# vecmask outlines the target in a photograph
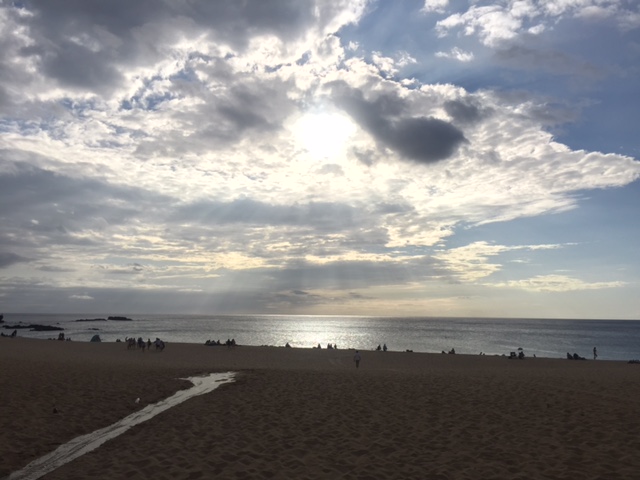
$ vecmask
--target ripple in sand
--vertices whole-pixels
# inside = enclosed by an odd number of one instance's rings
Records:
[[[193,397],[211,392],[216,389],[219,385],[233,381],[234,377],[234,372],[216,373],[201,377],[186,378],[195,385],[189,389],[177,391],[174,395],[154,404],[153,403],[109,426],[86,435],[80,436],[61,446],[52,452],[32,462],[22,469],[9,475],[3,480],[35,480],[71,461],[89,452],[94,450],[107,441],[120,435],[132,427],[150,419],[160,413]]]

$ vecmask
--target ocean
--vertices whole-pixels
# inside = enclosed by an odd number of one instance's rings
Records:
[[[593,347],[597,347],[599,360],[627,360],[640,358],[640,320],[594,320],[475,318],[399,317],[288,315],[128,315],[133,321],[113,321],[77,322],[78,319],[107,318],[109,315],[81,314],[5,314],[3,327],[21,324],[51,325],[64,328],[65,337],[85,342],[98,334],[103,342],[114,342],[125,337],[160,338],[168,345],[172,342],[203,344],[208,340],[220,340],[235,339],[239,345],[259,345],[284,346],[287,342],[293,347],[311,348],[319,344],[325,349],[330,342],[340,349],[374,350],[378,345],[386,344],[389,350],[439,353],[452,349],[461,354],[507,355],[522,348],[526,356],[565,358],[568,351],[591,359]],[[58,331],[33,332],[20,328],[17,335],[32,338],[57,338]],[[1,333],[10,334],[12,329],[3,328]]]

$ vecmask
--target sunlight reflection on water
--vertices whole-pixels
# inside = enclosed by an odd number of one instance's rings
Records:
[[[627,360],[640,357],[637,339],[640,335],[640,321],[477,318],[397,317],[302,315],[137,315],[132,322],[75,322],[79,318],[91,318],[87,315],[22,315],[5,316],[6,323],[34,323],[60,326],[73,340],[88,341],[97,332],[106,343],[129,336],[154,339],[158,337],[168,342],[204,344],[206,340],[226,340],[233,337],[240,345],[261,345],[284,346],[286,342],[294,347],[309,348],[321,344],[324,349],[328,343],[337,344],[340,349],[372,350],[379,344],[385,344],[393,351],[438,352],[455,348],[458,353],[475,354],[507,354],[523,346],[527,355],[562,358],[569,352],[587,355],[597,345],[601,360]],[[34,332],[20,330],[17,335],[34,338],[49,338],[57,336],[57,332]]]

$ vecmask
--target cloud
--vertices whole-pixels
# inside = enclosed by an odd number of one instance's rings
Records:
[[[72,246],[98,250],[125,225],[144,214],[147,218],[155,212],[159,201],[165,203],[169,200],[152,192],[145,192],[139,189],[125,187],[93,178],[76,178],[40,168],[21,162],[11,162],[13,153],[6,151],[0,153],[10,171],[0,172],[0,213],[5,219],[0,238],[0,244],[14,245],[22,249],[29,247],[38,248],[37,257],[44,258],[48,256],[47,251],[55,248]],[[69,264],[62,266],[49,264],[46,268],[50,271],[56,268],[67,269]]]
[[[395,95],[381,95],[371,100],[365,99],[363,92],[349,87],[343,84],[332,84],[334,101],[377,140],[396,151],[405,158],[422,163],[431,163],[446,159],[454,154],[457,148],[465,139],[463,133],[450,123],[433,117],[415,117],[407,115],[405,101]]]
[[[467,52],[457,47],[453,47],[450,52],[439,51],[435,53],[436,57],[443,58],[448,58],[456,60],[463,63],[472,61],[474,58],[473,52]]]
[[[443,13],[446,9],[449,4],[449,0],[424,0],[424,4],[420,12],[427,13],[435,12],[438,13]]]
[[[84,300],[82,301],[90,300],[94,300],[94,299],[92,296],[88,295],[73,294],[75,295],[70,295],[69,298],[73,300]]]
[[[496,51],[495,57],[498,62],[525,70],[545,71],[558,75],[569,75],[580,77],[583,83],[602,79],[607,73],[603,68],[588,62],[578,60],[562,52],[545,50],[539,50],[523,45],[511,45],[507,47]]]
[[[38,270],[45,272],[73,272],[74,270],[75,269],[56,266],[47,265],[43,265],[43,266],[38,267]]]
[[[0,268],[5,268],[9,266],[18,263],[31,261],[29,259],[16,254],[11,252],[0,252]]]
[[[178,207],[173,217],[176,221],[187,222],[197,221],[205,224],[216,225],[237,224],[283,226],[312,226],[319,231],[336,231],[357,226],[361,221],[353,207],[344,204],[323,202],[287,205],[273,205],[250,199],[238,199],[228,203],[202,201]]]
[[[561,248],[561,246],[552,244],[544,245],[520,245],[516,246],[494,245],[481,241],[460,247],[452,248],[435,254],[434,259],[442,262],[442,267],[450,272],[452,277],[465,282],[473,282],[491,275],[502,270],[502,265],[497,263],[490,263],[488,259],[507,252],[520,251],[548,250]]]
[[[629,156],[594,152],[563,144],[555,133],[580,119],[593,100],[536,95],[518,73],[556,73],[589,82],[609,79],[610,73],[587,55],[580,61],[550,37],[535,47],[525,41],[552,31],[558,16],[618,19],[613,3],[597,3],[604,11],[567,9],[562,2],[542,2],[476,3],[455,15],[446,14],[461,3],[425,0],[423,14],[412,17],[402,35],[381,36],[374,44],[367,36],[350,38],[358,28],[387,19],[375,16],[381,4],[360,2],[157,3],[116,1],[103,4],[59,0],[0,4],[0,67],[0,204],[1,295],[12,295],[21,306],[63,304],[79,292],[93,299],[92,308],[107,310],[115,298],[156,312],[158,304],[184,311],[254,311],[334,307],[393,308],[394,299],[423,311],[425,294],[441,288],[469,289],[506,273],[509,252],[533,252],[539,245],[513,245],[498,236],[480,241],[466,234],[500,230],[501,223],[578,210],[587,190],[623,187],[640,178],[640,163]],[[440,35],[428,49],[418,41],[438,19]],[[303,135],[318,140],[331,155],[313,155],[302,140]],[[512,75],[518,78],[518,90],[503,88],[501,80]],[[316,115],[325,118],[325,124],[304,121]],[[559,244],[553,233],[541,245]],[[496,64],[516,71],[492,71]],[[349,128],[349,136],[328,127]],[[558,271],[548,265],[535,273]],[[478,39],[492,50],[472,45]],[[526,276],[534,279],[533,261]]]
[[[532,278],[487,284],[494,287],[503,288],[515,288],[535,292],[558,292],[556,293],[566,292],[590,290],[615,288],[624,286],[625,282],[618,281],[602,282],[586,282],[582,280],[563,275],[539,275]]]
[[[452,117],[455,122],[461,124],[474,123],[482,119],[483,113],[479,107],[473,103],[457,100],[449,100],[444,102],[443,106],[448,115]]]
[[[578,2],[568,2],[561,0],[538,2],[488,2],[482,5],[471,5],[466,11],[454,13],[436,23],[436,28],[441,36],[446,36],[453,30],[461,30],[465,36],[478,36],[483,44],[492,48],[516,41],[521,37],[539,35],[565,17],[587,19],[600,18],[612,18],[623,31],[640,27],[640,13],[615,0],[586,0]],[[431,3],[427,1],[423,10],[443,12],[439,2]]]
[[[242,51],[249,47],[253,37],[273,36],[281,42],[296,43],[312,25],[327,28],[343,10],[329,5],[316,11],[311,4],[291,1],[266,1],[255,4],[234,4],[199,2],[164,4],[143,0],[133,5],[119,0],[104,5],[88,2],[61,1],[53,3],[44,1],[26,2],[22,8],[7,8],[7,13],[20,26],[29,45],[19,51],[21,59],[38,66],[40,71],[63,87],[79,87],[92,91],[103,92],[123,84],[127,78],[118,72],[126,66],[139,68],[162,61],[170,45],[179,41],[196,43],[202,38],[223,42],[232,50]]]
[[[393,76],[399,73],[401,68],[405,67],[412,64],[416,64],[417,60],[408,53],[403,51],[398,53],[396,59],[382,55],[380,52],[372,52],[372,63],[377,66],[382,73]]]

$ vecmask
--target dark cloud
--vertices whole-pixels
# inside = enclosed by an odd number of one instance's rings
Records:
[[[381,204],[376,205],[375,213],[386,215],[387,214],[392,214],[407,213],[414,209],[408,205],[404,204],[381,203]]]
[[[295,108],[294,102],[288,97],[289,83],[278,79],[260,79],[253,75],[238,74],[232,83],[228,80],[223,70],[221,79],[214,76],[219,69],[215,68],[216,72],[208,72],[211,82],[219,82],[218,86],[212,91],[196,81],[189,86],[195,90],[191,94],[200,101],[198,105],[186,111],[176,111],[171,114],[172,118],[179,126],[170,132],[163,132],[162,136],[149,138],[139,143],[136,153],[142,156],[151,156],[155,154],[166,156],[179,156],[185,153],[208,152],[223,149],[244,139],[251,133],[253,143],[263,141],[268,143],[275,133],[282,128],[282,124]],[[187,88],[188,79],[178,79],[175,90],[167,98]],[[148,105],[148,99],[140,100],[131,98],[130,105],[139,105],[141,101]]]
[[[378,151],[370,150],[363,150],[355,148],[352,151],[353,155],[355,156],[357,160],[368,167],[372,167],[374,164],[376,159],[379,155]]]
[[[76,178],[46,170],[21,162],[10,162],[13,158],[21,156],[11,151],[0,151],[0,159],[12,165],[11,170],[0,173],[0,218],[4,224],[0,236],[0,245],[14,244],[21,247],[32,246],[48,246],[64,244],[80,246],[96,246],[96,240],[75,234],[88,230],[93,232],[93,238],[99,232],[106,232],[109,228],[121,226],[141,217],[149,218],[162,205],[171,205],[171,199],[146,190],[113,185],[103,181],[81,177]],[[20,238],[17,243],[11,238]]]
[[[497,62],[511,67],[538,72],[542,71],[557,75],[566,75],[580,79],[580,83],[589,84],[594,81],[602,79],[606,74],[604,70],[596,65],[576,58],[563,52],[543,49],[537,49],[520,45],[513,45],[508,48],[496,51],[495,58]]]
[[[57,287],[41,282],[33,282],[26,280],[13,280],[0,283],[0,291],[11,292],[13,312],[50,313],[53,304],[60,311],[71,311],[73,307],[70,299],[92,298],[91,309],[95,312],[112,312],[114,305],[129,306],[130,313],[146,313],[160,310],[175,313],[189,313],[201,309],[223,313],[284,311],[288,308],[301,307],[339,302],[357,301],[369,298],[353,290],[373,286],[397,285],[440,278],[447,273],[446,268],[439,261],[429,257],[416,257],[397,262],[355,261],[330,262],[325,264],[314,264],[302,260],[292,261],[273,267],[235,271],[222,269],[218,271],[219,277],[209,279],[203,291],[180,289],[157,285],[153,288],[139,289],[135,288],[91,287],[82,286],[80,294],[77,288]],[[120,266],[95,266],[95,270],[106,274],[123,277],[140,278],[142,265],[133,263]],[[315,293],[320,291],[333,293]],[[201,280],[198,285],[204,286]]]
[[[431,163],[446,159],[453,155],[460,144],[466,140],[463,133],[450,123],[431,117],[416,117],[410,116],[404,100],[396,96],[387,94],[379,95],[371,100],[366,100],[361,90],[354,89],[341,82],[337,82],[332,85],[332,92],[334,101],[379,142],[394,150],[404,157],[419,163]]]
[[[15,22],[27,28],[32,41],[30,46],[19,51],[20,55],[40,65],[44,72],[62,85],[102,92],[121,83],[120,66],[133,64],[144,65],[150,64],[163,57],[163,47],[181,39],[186,34],[195,38],[204,34],[242,51],[254,36],[268,34],[277,36],[286,42],[303,36],[311,24],[317,24],[315,5],[311,2],[268,0],[257,2],[211,2],[204,0],[184,2],[158,2],[154,0],[112,0],[105,2],[98,0],[32,0],[4,7]],[[325,23],[331,20],[332,12],[324,9],[325,15],[318,20]],[[21,8],[29,11],[31,15],[19,15],[15,12]]]
[[[325,164],[318,170],[318,174],[325,175],[344,176],[344,172],[343,168],[339,165],[335,164]]]
[[[123,221],[139,210],[135,206],[136,194],[126,188],[111,186],[103,182],[90,179],[73,178],[35,167],[20,165],[17,173],[0,175],[0,215],[28,221],[35,221],[34,225],[53,225],[64,216],[68,220],[63,228],[68,229],[79,220],[83,222],[96,215],[109,221]],[[109,207],[105,205],[104,198],[118,198],[122,201],[113,201]]]
[[[562,100],[555,97],[536,95],[528,91],[521,90],[497,91],[496,96],[504,106],[518,107],[523,115],[545,126],[556,126],[564,124],[576,122],[583,115],[583,110],[590,106],[590,100]]]
[[[228,137],[239,137],[248,130],[272,132],[280,127],[281,123],[293,109],[293,104],[287,97],[287,85],[279,80],[266,81],[262,82],[239,75],[235,80],[234,85],[222,94],[207,98],[208,102],[196,114],[196,120],[201,120],[212,127],[202,129],[198,134],[202,135],[206,132],[211,131],[223,132]]]
[[[252,275],[267,275],[272,281],[272,287],[274,291],[291,291],[293,286],[298,286],[301,291],[327,290],[346,291],[374,286],[395,285],[401,285],[413,282],[421,282],[430,278],[440,278],[448,273],[446,267],[438,260],[426,256],[407,259],[403,261],[385,262],[363,260],[353,261],[341,261],[317,264],[298,259],[289,262],[280,268],[271,270],[267,272],[253,271]]]
[[[101,89],[101,85],[115,85],[121,83],[123,77],[114,66],[106,54],[97,54],[84,46],[69,42],[61,42],[57,47],[55,53],[47,52],[40,48],[30,48],[22,50],[25,56],[37,56],[41,59],[42,71],[47,77],[57,79],[62,85],[81,88],[86,90]]]
[[[310,306],[323,304],[331,299],[315,294],[309,294],[302,296],[298,295],[294,292],[288,293],[278,293],[270,295],[263,295],[262,300],[266,306],[293,308],[309,307]]]
[[[463,124],[474,123],[483,118],[483,114],[478,106],[461,100],[451,100],[444,103],[444,107],[447,114],[451,116],[455,122]]]
[[[9,95],[6,90],[1,84],[0,86],[0,114],[4,114],[12,104],[12,102]],[[0,66],[0,70],[4,67]]]
[[[11,252],[0,252],[0,268],[5,268],[9,266],[18,263],[27,262],[30,260],[26,258]]]
[[[60,267],[56,266],[44,265],[36,268],[38,269],[38,270],[46,272],[62,273],[67,272],[71,272],[75,271],[75,270],[71,268]]]
[[[320,202],[314,203],[287,205],[273,205],[250,199],[240,199],[229,202],[222,202],[202,201],[179,207],[171,217],[177,221],[187,222],[192,221],[208,225],[231,224],[237,224],[283,226],[314,226],[316,232],[342,230],[360,223],[356,209],[345,204]]]
[[[435,118],[411,118],[400,120],[378,133],[390,146],[404,155],[414,160],[424,163],[430,163],[448,158],[453,155],[457,147],[464,139],[462,132],[449,123]]]
[[[101,266],[95,267],[102,271],[106,274],[123,275],[138,275],[144,272],[145,267],[137,263],[133,263],[125,266],[120,267],[116,267],[110,266],[109,267]]]

